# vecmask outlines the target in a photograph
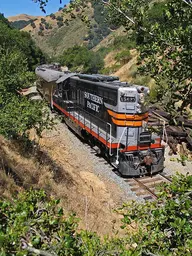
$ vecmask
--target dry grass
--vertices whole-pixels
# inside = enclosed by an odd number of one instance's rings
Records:
[[[0,144],[1,167],[5,170],[1,172],[2,179],[1,189],[4,189],[12,195],[12,187],[15,188],[25,189],[34,188],[42,188],[50,195],[53,193],[55,186],[65,180],[65,185],[67,190],[68,189],[75,184],[74,183],[71,177],[68,173],[64,171],[62,167],[56,164],[45,152],[40,149],[36,149],[35,152],[26,153],[23,149],[23,145],[17,143],[13,141],[11,142],[6,140],[2,137],[0,137]],[[16,186],[12,186],[13,183]],[[7,170],[7,173],[4,171]]]
[[[8,169],[6,172],[5,168],[0,168],[0,197],[1,199],[5,198],[11,200],[12,200],[13,196],[17,194],[18,192],[22,191],[22,188],[17,185],[11,173],[8,172]]]
[[[27,21],[36,19],[40,19],[43,17],[41,16],[34,16],[26,14],[18,14],[20,15],[12,16],[8,17],[8,20],[11,22],[23,20]]]
[[[107,47],[107,48],[112,46],[114,41],[115,37],[122,36],[126,35],[128,33],[126,33],[124,28],[122,27],[119,28],[113,32],[111,33],[105,38],[97,45],[93,48],[93,51],[97,52],[100,48]]]
[[[70,144],[70,138],[67,138],[64,129],[62,132],[54,131],[50,132],[51,138],[47,139],[47,134],[40,140],[40,147],[26,151],[21,143],[8,141],[0,136],[0,151],[1,163],[5,170],[0,172],[0,192],[2,197],[11,198],[19,191],[31,188],[38,189],[44,189],[49,196],[61,199],[61,204],[64,208],[66,213],[73,211],[77,213],[77,216],[81,218],[80,228],[86,228],[89,230],[95,231],[102,235],[107,234],[112,234],[113,230],[119,230],[120,222],[120,216],[113,212],[113,209],[117,207],[116,201],[120,202],[118,195],[118,188],[112,184],[104,182],[91,172],[91,166],[87,157],[82,154],[82,159],[80,159],[75,150]]]

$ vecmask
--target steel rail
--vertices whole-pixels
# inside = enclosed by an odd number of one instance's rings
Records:
[[[137,178],[133,178],[133,180],[135,180],[139,185],[141,187],[148,191],[152,196],[154,199],[157,199],[158,197],[154,192],[143,183]]]
[[[172,182],[172,179],[164,174],[163,173],[159,173],[160,177],[161,175],[162,177],[170,182]]]

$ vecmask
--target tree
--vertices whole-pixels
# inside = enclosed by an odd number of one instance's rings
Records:
[[[57,18],[56,17],[55,14],[51,13],[50,16],[53,20]]]
[[[171,0],[160,3],[156,3],[150,0],[123,1],[112,0],[108,2],[107,8],[109,9],[109,18],[115,25],[124,25],[127,29],[136,35],[137,47],[140,53],[139,58],[139,62],[142,64],[140,70],[141,73],[153,77],[158,85],[157,99],[160,101],[167,111],[171,112],[172,116],[175,116],[179,114],[184,114],[186,108],[191,106],[192,83],[191,82],[191,63],[192,33],[190,22],[192,18],[192,6],[190,2],[184,1]],[[180,101],[181,105],[175,105]]]
[[[122,25],[131,33],[135,35],[137,44],[137,48],[140,53],[139,58],[139,63],[142,64],[140,70],[141,74],[148,75],[155,79],[156,83],[158,86],[157,99],[165,109],[171,113],[174,121],[175,116],[185,113],[186,109],[191,107],[192,92],[191,71],[192,28],[190,22],[192,19],[192,6],[191,1],[185,0],[167,0],[160,2],[156,2],[152,0],[126,0],[122,1],[116,0],[101,1],[104,3],[108,11],[108,18],[111,24],[118,26]],[[83,13],[83,9],[87,1],[83,0],[75,0],[77,1],[72,1],[68,11],[74,11],[77,7],[81,9],[82,20],[88,22]],[[90,1],[94,4],[94,0]]]
[[[32,72],[34,68],[41,60],[42,52],[36,47],[28,33],[21,32],[8,26],[7,23],[1,20],[0,23],[0,91],[0,134],[1,134],[10,139],[22,136],[26,137],[30,129],[34,128],[39,136],[40,136],[42,130],[46,127],[50,127],[52,121],[49,119],[49,115],[45,109],[43,102],[37,102],[29,101],[18,93],[24,88],[33,84],[35,78]]]
[[[33,20],[31,23],[32,28],[35,29],[36,27],[35,23],[34,22]]]
[[[40,23],[39,26],[39,30],[42,31],[44,30],[44,27],[42,23]]]
[[[61,20],[57,21],[57,25],[59,28],[63,26],[64,25],[63,21],[59,21]]]
[[[10,27],[5,23],[0,21],[0,44],[1,48],[6,49],[14,49],[23,53],[24,58],[28,59],[27,60],[27,65],[30,71],[34,70],[38,63],[46,61],[45,60],[45,58],[41,50],[36,46],[29,33],[21,31],[19,31],[16,29]]]
[[[43,18],[41,18],[41,23],[44,24],[46,23],[46,20]]]
[[[75,46],[71,48],[70,48],[63,52],[63,53],[60,57],[60,62],[63,66],[64,65],[68,66],[68,68],[74,71],[78,71],[86,73],[96,73],[101,69],[103,68],[104,64],[102,57],[97,53],[92,52],[87,49],[86,47],[82,46]]]
[[[9,21],[5,18],[3,13],[0,13],[0,22],[1,22],[5,24],[10,27],[10,25]]]
[[[8,138],[17,138],[17,136],[23,136],[27,135],[30,129],[34,128],[39,136],[44,128],[49,127],[49,115],[43,106],[43,102],[38,102],[30,101],[17,93],[23,88],[27,87],[34,81],[34,77],[33,73],[28,71],[27,66],[27,62],[22,53],[18,51],[12,50],[4,50],[2,49],[0,53],[0,110],[0,134],[1,134]]]
[[[63,17],[62,16],[58,16],[57,15],[56,20],[59,21],[63,22]]]
[[[45,29],[47,29],[47,30],[52,28],[51,24],[50,24],[47,22],[45,22]]]

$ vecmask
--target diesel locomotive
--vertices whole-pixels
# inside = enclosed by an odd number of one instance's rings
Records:
[[[91,75],[64,72],[50,69],[47,65],[36,67],[36,73],[39,78],[38,88],[41,93],[49,102],[52,108],[55,108],[64,114],[66,124],[73,129],[79,136],[88,141],[93,146],[97,146],[103,155],[105,155],[113,166],[117,168],[122,176],[134,177],[149,174],[153,174],[163,170],[164,156],[164,148],[161,144],[161,137],[150,132],[147,127],[148,115],[148,110],[145,104],[145,98],[149,91],[148,87],[135,85],[125,82],[120,82],[118,77],[101,75],[97,74]]]

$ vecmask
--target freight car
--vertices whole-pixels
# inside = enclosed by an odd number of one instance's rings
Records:
[[[164,149],[161,144],[161,140],[160,136],[151,133],[147,128],[148,110],[145,104],[145,97],[149,92],[148,87],[133,85],[126,82],[120,82],[118,77],[99,75],[94,75],[67,73],[51,70],[45,66],[41,66],[36,69],[36,73],[40,79],[39,82],[39,89],[44,96],[49,100],[51,107],[55,108],[64,114],[67,125],[73,129],[78,134],[94,146],[97,146],[103,154],[107,157],[111,164],[117,168],[122,176],[139,176],[147,174],[153,174],[163,170],[164,156]]]

